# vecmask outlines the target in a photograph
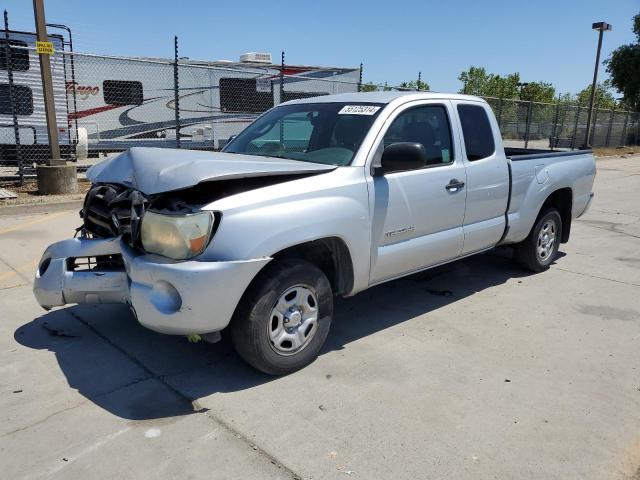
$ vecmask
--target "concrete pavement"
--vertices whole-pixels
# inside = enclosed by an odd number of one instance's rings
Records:
[[[548,272],[532,276],[512,265],[509,251],[495,251],[371,289],[353,298],[337,301],[336,316],[324,353],[310,367],[282,379],[264,376],[243,365],[226,340],[216,345],[196,344],[144,330],[121,306],[77,306],[43,313],[31,295],[31,276],[42,251],[50,242],[71,236],[79,221],[76,211],[54,211],[46,215],[0,216],[0,463],[6,478],[237,478],[388,479],[443,478],[640,479],[640,191],[640,157],[599,160],[593,209],[573,225],[571,242],[561,247],[562,254]]]

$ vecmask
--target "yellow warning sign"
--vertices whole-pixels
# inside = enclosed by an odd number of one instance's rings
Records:
[[[54,53],[54,47],[52,42],[48,42],[36,41],[36,52],[39,54],[53,55]]]

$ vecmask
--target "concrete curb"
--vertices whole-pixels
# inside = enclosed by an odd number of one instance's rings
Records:
[[[67,210],[80,210],[82,207],[84,199],[77,199],[58,202],[44,203],[36,203],[0,206],[0,216],[6,216],[30,214],[41,214],[47,212],[51,212]]]

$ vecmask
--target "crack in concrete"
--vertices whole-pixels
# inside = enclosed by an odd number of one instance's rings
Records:
[[[250,449],[268,460],[273,464],[284,471],[291,476],[292,480],[298,480],[302,479],[302,475],[298,474],[266,450],[255,443],[242,433],[223,420],[209,409],[202,406],[197,400],[190,397],[184,393],[167,381],[168,376],[160,375],[155,373],[137,358],[96,329],[88,322],[75,312],[68,310],[64,310],[70,315],[104,341],[122,354],[148,374],[148,377],[134,382],[150,379],[155,379],[179,397],[190,403],[194,409],[194,413],[201,413],[224,429],[238,439],[242,440]],[[225,358],[226,356],[211,363],[212,366]],[[125,387],[125,385],[114,390],[114,392]],[[186,372],[174,374],[170,376],[181,374]]]
[[[559,267],[556,264],[553,268],[553,270],[559,270],[565,272],[596,279],[599,279],[612,282],[623,284],[630,286],[640,287],[640,284],[638,284],[631,282],[604,277],[599,276],[582,272],[579,272]]]
[[[0,435],[0,438],[2,438],[28,429],[43,423],[53,417],[58,415],[58,414],[72,410],[86,403],[88,399],[81,401],[74,405],[57,411],[52,413],[37,421],[30,424],[13,430]]]
[[[2,263],[12,271],[18,276],[28,283],[31,283],[31,279],[27,277],[18,270],[11,265],[1,257],[0,258],[0,262]]]

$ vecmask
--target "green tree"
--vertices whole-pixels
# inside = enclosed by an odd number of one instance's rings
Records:
[[[374,92],[379,90],[378,86],[372,83],[373,82],[367,82],[369,83],[362,84],[360,90],[362,92]]]
[[[522,100],[550,103],[554,101],[555,94],[556,92],[554,87],[550,83],[540,82],[531,82],[522,87],[521,94]]]
[[[481,67],[470,67],[468,70],[461,73],[458,78],[463,84],[463,88],[459,92],[472,95],[507,98],[518,98],[518,87],[517,85],[520,81],[519,73],[510,74],[505,76],[487,73],[485,69]]]
[[[406,82],[401,82],[399,86],[400,88],[408,90],[430,90],[430,87],[428,83],[421,80],[416,80],[412,81]]]
[[[611,76],[611,85],[623,94],[623,103],[626,107],[637,111],[640,110],[640,13],[633,17],[633,31],[636,36],[637,42],[621,46],[612,52],[609,58],[604,62],[607,66],[607,71]]]
[[[594,101],[594,108],[609,109],[616,107],[616,100],[610,91],[611,87],[611,80],[607,80],[596,85],[596,91]],[[591,84],[579,92],[576,97],[576,101],[582,106],[589,106],[591,91]]]

